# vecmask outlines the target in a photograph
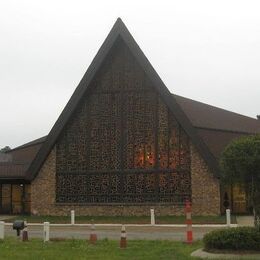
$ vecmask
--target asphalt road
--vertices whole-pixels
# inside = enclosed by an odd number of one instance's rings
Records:
[[[174,240],[185,241],[186,237],[186,228],[182,227],[165,227],[148,226],[144,227],[126,227],[127,235],[127,239],[137,239],[158,240],[156,239],[165,240]],[[85,239],[89,239],[90,231],[90,227],[71,226],[65,227],[56,227],[50,226],[50,238],[66,238]],[[121,227],[96,227],[96,233],[99,239],[105,239],[103,238],[114,239],[119,239],[120,237]],[[194,240],[202,239],[204,235],[209,231],[217,229],[216,227],[193,227],[193,236]],[[39,238],[43,238],[43,226],[29,226],[28,231],[29,237]],[[5,226],[5,236],[16,236],[16,231],[10,226]]]

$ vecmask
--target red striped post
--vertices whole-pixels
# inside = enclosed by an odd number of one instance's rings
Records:
[[[191,244],[193,242],[192,225],[191,209],[191,205],[190,201],[187,200],[185,204],[186,217],[187,231],[187,241],[185,241],[189,244]]]
[[[93,222],[92,221],[91,227],[91,231],[89,240],[90,244],[91,244],[95,245],[97,241],[97,235],[95,230],[95,226]]]

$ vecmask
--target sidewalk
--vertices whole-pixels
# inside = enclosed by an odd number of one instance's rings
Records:
[[[256,259],[254,260],[260,259],[260,254],[247,254],[243,252],[243,254],[239,254],[223,253],[211,253],[203,251],[203,249],[199,249],[195,251],[190,255],[193,257],[198,257],[204,259],[238,259],[236,260],[243,259]]]
[[[254,217],[252,216],[237,216],[237,222],[238,226],[254,226]]]
[[[126,229],[127,234],[127,238],[131,240],[167,240],[186,241],[186,235],[187,227],[165,227],[157,226],[131,227],[127,226]],[[50,226],[50,238],[62,238],[69,239],[73,238],[78,239],[88,239],[91,231],[90,227],[78,226]],[[112,240],[119,239],[121,234],[121,226],[117,226],[104,227],[96,226],[96,232],[99,239],[103,239],[107,238]],[[205,234],[210,231],[220,229],[215,227],[204,227],[206,228],[198,227],[193,227],[193,234],[194,240],[201,240]],[[30,238],[43,238],[43,226],[28,226],[28,233]],[[5,232],[6,236],[16,236],[16,232],[11,228],[13,227],[9,225],[5,227]]]
[[[6,215],[0,215],[0,221],[9,219],[13,217],[14,216]]]

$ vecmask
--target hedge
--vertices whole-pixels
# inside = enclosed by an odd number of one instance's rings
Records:
[[[205,235],[203,239],[205,249],[234,250],[253,250],[260,251],[260,231],[253,227],[238,227],[236,228],[231,228],[212,231]]]

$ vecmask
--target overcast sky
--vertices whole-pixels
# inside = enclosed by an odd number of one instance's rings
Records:
[[[6,145],[14,147],[45,135],[49,132],[117,18],[121,17],[141,48],[171,92],[255,118],[260,112],[260,1],[217,0],[165,1],[124,0],[94,1],[16,0],[0,0],[0,118],[1,122],[0,133],[0,148]]]

